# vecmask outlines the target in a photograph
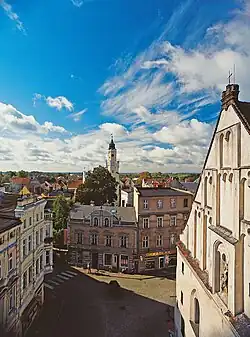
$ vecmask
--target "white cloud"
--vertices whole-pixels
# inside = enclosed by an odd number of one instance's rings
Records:
[[[82,116],[88,109],[86,108],[78,112],[70,114],[71,115],[67,116],[71,118],[76,122],[80,121]]]
[[[36,106],[37,101],[42,100],[44,100],[47,104],[47,105],[60,111],[61,110],[64,108],[70,111],[72,111],[74,110],[74,106],[72,102],[67,99],[66,97],[62,96],[54,97],[54,98],[50,96],[47,97],[38,93],[35,93],[33,96],[33,105]]]
[[[26,32],[23,24],[19,17],[13,10],[11,5],[9,4],[4,0],[0,0],[0,5],[4,10],[7,16],[13,21],[14,21],[16,26],[18,30],[25,34],[26,34]]]
[[[72,4],[75,6],[79,8],[83,5],[84,1],[82,0],[71,0]]]

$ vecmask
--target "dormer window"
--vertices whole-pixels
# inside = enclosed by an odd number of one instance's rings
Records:
[[[105,218],[104,221],[104,225],[105,227],[109,227],[110,223],[109,222],[109,218]]]
[[[96,216],[93,220],[93,225],[96,227],[98,227],[99,222],[97,217]]]
[[[144,209],[148,209],[148,200],[145,199],[143,202]]]

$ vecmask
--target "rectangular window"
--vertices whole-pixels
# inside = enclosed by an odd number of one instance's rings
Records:
[[[15,294],[16,294],[15,290],[15,286],[14,285],[10,291],[9,290],[8,307],[8,311],[11,312],[15,307],[15,296],[16,298]]]
[[[182,306],[183,304],[183,292],[181,290],[180,299]]]
[[[40,218],[42,221],[43,217],[43,212],[41,212],[40,214]]]
[[[29,235],[28,240],[28,253],[30,253],[32,249],[32,237],[33,236]]]
[[[32,217],[30,217],[29,220],[29,225],[32,226]]]
[[[77,235],[77,244],[83,244],[83,233],[78,232]]]
[[[125,200],[122,200],[122,207],[125,207]]]
[[[124,267],[128,267],[128,260],[129,262],[128,256],[124,255],[121,255],[121,266]]]
[[[183,217],[184,220],[186,221],[188,218],[188,214],[184,214]]]
[[[110,246],[111,248],[112,242],[112,236],[108,235],[107,235],[105,239],[106,245],[106,246]]]
[[[41,255],[40,258],[40,273],[43,269],[43,255]]]
[[[39,219],[39,214],[36,214],[36,220],[38,223]]]
[[[176,216],[171,216],[170,219],[170,226],[176,226]]]
[[[158,235],[156,241],[156,245],[157,247],[161,247],[163,243],[163,239],[162,235]]]
[[[23,221],[23,228],[26,229],[27,225],[26,220],[25,218]]]
[[[105,258],[104,259],[104,264],[110,266],[112,265],[112,254],[104,254]]]
[[[23,274],[23,290],[27,288],[27,272],[26,270]]]
[[[46,265],[50,265],[50,252],[48,251],[46,251],[45,256],[45,261]]]
[[[26,239],[23,239],[23,249],[22,247],[23,251],[23,257],[26,257],[27,256],[27,252]]]
[[[40,274],[39,273],[39,259],[37,259],[36,262],[36,275]]]
[[[157,203],[157,208],[159,209],[163,208],[163,201],[162,200],[158,200]]]
[[[0,237],[0,244],[1,246],[4,242],[4,236]]]
[[[29,284],[32,283],[33,279],[33,268],[31,265],[28,270],[28,282]]]
[[[40,243],[44,242],[43,241],[43,228],[40,228]]]
[[[14,230],[10,232],[10,239],[15,237],[15,230]]]
[[[143,218],[143,228],[149,228],[149,218]]]
[[[149,240],[148,236],[144,236],[142,240],[142,247],[144,248],[148,248],[149,246]]]
[[[170,198],[170,207],[171,209],[176,208],[176,199],[174,198]]]
[[[157,217],[157,227],[163,227],[163,217]]]
[[[184,274],[184,263],[182,261],[182,274]]]
[[[120,239],[120,247],[123,248],[127,248],[128,246],[128,237],[126,236],[121,236]]]
[[[144,209],[148,209],[148,200],[145,199],[143,202],[143,205]]]
[[[184,198],[184,207],[188,207],[188,199],[186,198]]]
[[[13,254],[11,253],[9,253],[8,260],[8,271],[11,271],[13,268]]]
[[[91,245],[97,245],[97,234],[91,234]]]
[[[36,239],[36,246],[40,245],[39,244],[39,233],[37,230],[35,235]]]

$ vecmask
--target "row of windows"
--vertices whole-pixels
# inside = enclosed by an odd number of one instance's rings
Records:
[[[174,248],[176,244],[177,237],[178,236],[174,233],[170,235],[169,243],[171,248]],[[142,239],[142,248],[148,248],[150,247],[149,240],[149,236],[143,236]],[[158,235],[156,238],[156,247],[162,247],[164,242],[163,241],[163,237],[162,235]]]
[[[35,265],[35,269],[34,271],[35,275],[33,275],[33,265],[32,265],[23,273],[22,286],[24,291],[33,281],[33,277],[39,275],[40,273],[43,269],[43,255],[41,255],[36,261]]]
[[[31,251],[37,247],[42,243],[44,238],[43,237],[43,228],[41,228],[40,231],[36,231],[35,235],[34,242],[33,241],[32,235],[30,235],[29,234],[28,239],[23,239],[23,243],[22,247],[23,251],[23,257],[25,257],[29,255]]]
[[[170,198],[170,207],[171,209],[175,209],[176,207],[176,198]],[[158,201],[157,199],[156,205],[158,209],[164,208],[163,207],[163,200],[159,199]],[[143,203],[144,209],[148,209],[149,204],[149,200],[145,199],[144,198]],[[183,201],[183,206],[184,208],[188,207],[188,198],[184,198]]]
[[[12,252],[11,251],[8,255],[8,273],[12,271],[15,267],[15,261],[14,256]],[[0,281],[4,276],[4,267],[3,262],[4,261],[0,260]]]
[[[13,230],[8,234],[8,236],[3,235],[3,236],[0,237],[0,245],[1,245],[5,242],[5,238],[7,238],[7,240],[9,240],[15,237],[16,232],[17,231]]]
[[[39,217],[39,213],[36,213],[36,217],[35,216],[34,221],[33,221],[32,222],[32,217],[29,217],[29,221],[28,224],[27,223],[27,219],[23,219],[23,225],[24,229],[28,227],[26,226],[28,225],[30,226],[34,225],[33,224],[33,222],[35,222],[35,218],[36,219],[36,223],[37,222],[43,219],[43,212],[41,212]]]
[[[101,225],[101,223],[97,217],[94,217],[92,221],[92,225],[96,227],[99,227],[97,226]],[[104,227],[109,227],[111,225],[110,220],[109,218],[104,218]]]
[[[177,224],[177,217],[176,215],[172,215],[171,217],[170,215],[170,226],[176,226]],[[150,226],[150,218],[143,218],[143,228],[149,228]],[[163,227],[163,217],[157,217],[157,226],[158,228]],[[184,214],[184,220],[187,220],[188,217],[187,214]]]
[[[119,247],[123,248],[127,248],[128,246],[128,236],[120,236],[119,239]],[[98,245],[98,234],[94,233],[92,234],[91,234],[89,238],[91,246],[92,245]],[[111,235],[106,235],[105,238],[105,246],[107,246],[111,247],[113,244],[113,240]],[[77,244],[83,244],[84,242],[84,237],[83,233],[77,233]]]

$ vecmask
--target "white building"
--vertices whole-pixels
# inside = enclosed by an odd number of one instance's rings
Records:
[[[20,250],[19,281],[17,298],[18,304],[18,311],[20,319],[22,333],[25,333],[37,314],[44,301],[44,290],[43,285],[46,259],[46,255],[44,245],[44,240],[46,233],[46,228],[47,224],[44,220],[44,209],[47,201],[42,199],[39,200],[35,197],[29,194],[29,191],[24,187],[20,193],[15,211],[15,216],[21,219],[22,223],[20,231],[20,241],[19,252]]]
[[[111,175],[115,178],[117,183],[118,183],[117,188],[117,198],[116,205],[120,206],[121,194],[121,186],[119,172],[119,162],[117,159],[117,152],[113,138],[113,136],[111,136],[111,140],[109,144],[108,152],[108,156],[106,164],[106,166]]]
[[[204,166],[199,185],[188,221],[178,246],[177,281],[176,289],[177,295],[177,306],[175,312],[176,335],[180,337],[191,337],[195,336],[206,337],[215,337],[250,336],[250,273],[250,209],[249,205],[250,195],[250,103],[238,101],[239,86],[235,84],[228,84],[222,95],[222,107]]]

